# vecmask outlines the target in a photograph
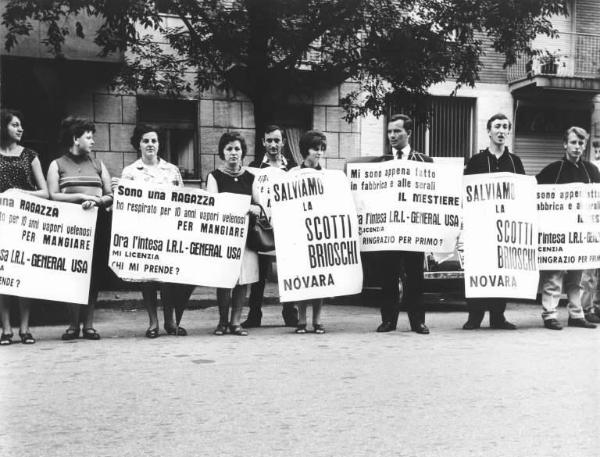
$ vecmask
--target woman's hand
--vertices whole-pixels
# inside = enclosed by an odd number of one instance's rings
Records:
[[[114,194],[115,190],[119,183],[120,179],[115,177],[114,177],[112,178],[111,179],[111,189]]]
[[[260,206],[253,204],[251,204],[249,209],[248,214],[251,214],[257,217],[259,217],[261,213],[261,209]]]
[[[83,201],[81,205],[84,210],[87,210],[95,206],[100,206],[100,199],[99,197],[89,196],[85,196],[88,198],[84,201]]]

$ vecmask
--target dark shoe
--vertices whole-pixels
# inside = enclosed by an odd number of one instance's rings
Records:
[[[286,327],[296,327],[298,324],[298,311],[296,307],[292,305],[283,305],[282,312],[282,316]]]
[[[513,324],[508,321],[505,320],[501,322],[490,323],[490,328],[494,329],[507,330],[516,330],[517,326]]]
[[[240,323],[243,328],[256,328],[261,326],[262,312],[261,310],[256,310],[255,312],[252,308],[248,314],[247,318],[244,322]]]
[[[383,323],[379,325],[379,326],[376,330],[376,332],[380,332],[380,333],[384,332],[388,332],[396,330],[396,325],[391,323],[392,322],[383,322]]]
[[[79,338],[80,333],[80,329],[78,328],[74,329],[69,327],[61,337],[62,340],[65,341],[75,340],[75,339]]]
[[[12,343],[12,341],[13,333],[2,333],[2,334],[0,338],[0,345],[11,345]]]
[[[472,320],[467,320],[467,322],[462,326],[463,330],[472,330],[479,329],[480,327],[480,323],[471,321]]]
[[[325,329],[324,329],[323,325],[319,324],[313,326],[315,335],[316,334],[323,334],[325,333]]]
[[[227,333],[227,324],[225,323],[219,323],[215,330],[214,329],[213,334],[217,336],[221,336]]]
[[[30,332],[23,333],[19,332],[19,335],[23,344],[35,344],[36,340],[35,340]]]
[[[82,336],[84,339],[91,340],[100,340],[101,338],[94,328],[84,328],[82,331]]]
[[[573,327],[575,327],[593,329],[597,327],[595,324],[588,322],[585,319],[581,318],[569,318],[568,321],[568,326]]]
[[[305,334],[307,333],[306,324],[301,324],[303,325],[298,325],[295,331],[296,334]]]
[[[179,327],[173,326],[165,326],[164,328],[168,335],[185,336],[187,336],[187,332],[186,329],[180,326]]]
[[[544,320],[544,327],[548,329],[555,330],[562,330],[563,328],[561,324],[555,319],[546,319],[548,320]]]
[[[232,335],[241,336],[247,336],[248,334],[249,333],[245,330],[239,325],[230,325],[229,328],[229,330]]]
[[[150,328],[146,330],[145,336],[148,338],[153,339],[158,337],[159,335],[159,329],[157,328]]]
[[[417,333],[418,334],[428,334],[431,332],[430,331],[427,326],[423,323],[420,323],[411,329],[412,331]]]
[[[585,320],[591,323],[598,324],[596,323],[600,323],[600,317],[594,313],[592,312],[585,314]]]

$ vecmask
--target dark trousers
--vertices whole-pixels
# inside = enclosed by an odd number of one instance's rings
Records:
[[[506,299],[500,298],[467,298],[467,309],[469,313],[469,321],[477,324],[481,324],[486,310],[489,311],[490,324],[500,324],[505,321],[504,313],[506,308]]]
[[[381,267],[382,302],[381,311],[382,321],[396,325],[400,309],[399,292],[399,282],[402,277],[403,291],[402,303],[408,314],[411,329],[425,322],[425,312],[423,306],[424,272],[424,253],[420,252],[396,251],[383,251],[376,254]]]
[[[261,310],[265,286],[267,277],[271,269],[273,256],[259,255],[259,277],[258,281],[252,284],[250,288],[250,294],[248,304],[251,311],[259,311]]]

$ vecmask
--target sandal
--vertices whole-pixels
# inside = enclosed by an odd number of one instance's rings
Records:
[[[241,336],[247,336],[248,334],[248,332],[239,325],[230,325],[229,330],[232,335]]]
[[[186,329],[180,326],[178,327],[172,326],[165,326],[164,328],[168,335],[187,336],[187,332]]]
[[[2,333],[1,337],[0,338],[0,345],[8,345],[12,344],[12,341],[13,333]]]
[[[74,340],[78,338],[79,338],[80,333],[80,329],[78,328],[68,328],[65,332],[60,338],[64,341]]]
[[[220,336],[224,335],[227,331],[227,324],[219,323],[213,333],[215,335]]]
[[[84,339],[93,340],[98,340],[101,338],[94,328],[84,328],[82,334],[82,335]]]
[[[321,324],[318,324],[313,326],[315,335],[316,334],[324,334],[325,332],[325,330]]]
[[[295,331],[296,334],[306,334],[307,332],[306,328],[306,324],[302,324],[304,325],[297,325],[297,327]]]
[[[155,328],[148,328],[145,334],[146,337],[152,339],[157,338],[159,335],[159,330],[156,326]]]
[[[30,332],[23,333],[19,332],[19,335],[23,344],[34,344],[36,341]]]

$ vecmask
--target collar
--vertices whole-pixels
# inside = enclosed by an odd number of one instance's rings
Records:
[[[406,146],[399,150],[394,148],[392,148],[393,154],[395,159],[404,160],[408,160],[410,156],[412,149],[409,143]],[[398,157],[398,151],[400,151],[400,157]]]
[[[288,164],[288,163],[283,154],[280,154],[280,158],[281,166],[280,164],[279,168],[287,168]],[[271,166],[270,163],[269,158],[267,153],[265,151],[265,153],[262,160],[262,164],[267,164],[265,165]]]
[[[583,161],[581,157],[574,163],[569,160],[565,155],[562,160],[568,165],[578,168],[583,164]]]
[[[503,157],[508,156],[510,153],[508,146],[505,146],[504,150],[501,155],[497,157],[497,160],[499,160]],[[496,155],[490,151],[489,147],[486,147],[485,152],[487,152],[488,155],[493,157],[496,158]]]
[[[143,161],[140,157],[134,164],[135,166],[138,170],[142,170],[148,168],[149,168]],[[160,158],[158,158],[158,160],[157,167],[163,169],[168,168],[167,166],[167,162]]]

